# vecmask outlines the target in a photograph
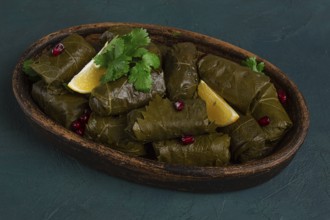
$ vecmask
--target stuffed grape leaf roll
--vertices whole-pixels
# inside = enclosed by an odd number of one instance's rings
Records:
[[[102,84],[94,89],[91,94],[89,101],[90,106],[92,110],[98,114],[103,116],[116,115],[128,112],[133,109],[141,107],[145,105],[157,94],[161,96],[165,95],[165,90],[166,90],[163,71],[159,72],[155,71],[150,75],[152,75],[153,83],[151,91],[146,93],[138,91],[134,89],[133,84],[129,83],[127,77],[123,77],[115,81],[110,82]]]
[[[153,142],[153,146],[158,160],[165,163],[181,165],[190,166],[224,166],[230,162],[230,152],[229,148],[230,144],[230,138],[227,134],[215,133],[196,136],[195,138],[195,142],[188,145],[182,145],[179,140],[174,139],[161,141]]]
[[[198,68],[201,79],[205,81],[210,87],[222,97],[230,104],[245,114],[250,112],[250,105],[257,95],[264,87],[268,85],[270,80],[268,76],[260,74],[257,74],[248,68],[235,63],[231,61],[224,58],[213,55],[207,55],[198,62]]]
[[[90,117],[86,126],[85,136],[88,138],[100,143],[102,143],[112,148],[128,154],[134,156],[142,156],[146,154],[144,144],[132,140],[129,136],[124,130],[127,125],[127,119],[126,115],[123,115],[115,117],[110,116],[104,117],[98,115],[93,112]]]
[[[101,35],[100,39],[103,44],[107,42],[108,41],[110,41],[117,36],[120,36],[125,35],[131,32],[133,29],[132,27],[124,26],[113,26],[107,30]]]
[[[240,115],[240,118],[234,124],[224,127],[222,131],[229,134],[231,138],[231,144],[230,148],[234,161],[241,162],[245,162],[265,157],[273,150],[272,146],[267,144],[266,143],[267,136],[257,122],[252,116],[248,115]]]
[[[210,132],[215,131],[215,125],[209,122],[206,109],[206,105],[204,101],[200,99],[185,100],[183,111],[177,111],[174,107],[172,102],[168,99],[163,99],[159,96],[157,96],[149,102],[149,105],[142,109],[134,110],[128,114],[128,126],[126,130],[129,132],[134,139],[147,142],[175,138],[184,135],[198,135]]]
[[[165,75],[165,79],[168,96],[170,100],[189,99],[193,98],[195,94],[198,84],[199,78],[198,76],[196,63],[198,57],[197,50],[194,44],[189,42],[185,42],[176,44],[168,51],[165,60],[165,65],[164,69],[166,74]]]
[[[31,95],[34,100],[37,103],[41,110],[54,120],[67,128],[69,128],[72,122],[81,116],[88,107],[88,99],[84,96],[76,93],[72,93],[67,90],[62,86],[53,86],[46,83],[41,80],[33,84]]]
[[[267,136],[267,141],[274,142],[280,139],[288,130],[292,126],[292,122],[284,108],[280,102],[278,98],[277,92],[273,84],[269,83],[259,94],[252,107],[252,116],[257,120],[265,116],[269,117],[270,121],[268,125],[262,127]]]
[[[65,83],[70,81],[72,77],[76,74],[95,56],[96,52],[95,50],[84,38],[77,34],[72,34],[62,40],[61,42],[64,46],[64,49],[62,53],[56,56],[52,55],[52,54],[49,50],[45,50],[31,65],[31,68],[42,77],[44,81],[48,84],[60,84]]]

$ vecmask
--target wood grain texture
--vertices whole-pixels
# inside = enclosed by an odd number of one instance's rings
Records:
[[[217,39],[196,33],[188,31],[167,27],[153,25],[130,23],[99,23],[72,27],[47,35],[30,46],[22,56],[14,71],[12,81],[13,91],[18,102],[26,116],[40,131],[50,137],[52,141],[56,142],[59,148],[70,155],[95,168],[116,176],[132,181],[153,186],[185,191],[202,192],[216,192],[236,190],[254,186],[270,179],[287,166],[304,141],[309,125],[309,113],[304,98],[294,83],[276,66],[252,53]],[[263,159],[239,165],[233,165],[226,167],[190,167],[176,166],[140,158],[131,157],[102,145],[86,140],[61,126],[50,119],[40,110],[33,101],[30,94],[31,85],[22,73],[22,65],[24,60],[37,54],[49,44],[53,44],[71,33],[78,33],[84,35],[95,33],[102,33],[110,27],[120,25],[146,28],[154,40],[168,45],[178,42],[188,41],[195,43],[200,51],[216,54],[237,62],[250,56],[256,56],[259,61],[265,62],[265,71],[277,88],[285,88],[291,101],[286,108],[294,124],[294,125],[277,147],[276,151],[271,155]]]

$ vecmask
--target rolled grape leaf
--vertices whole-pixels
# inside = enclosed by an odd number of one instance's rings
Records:
[[[185,105],[182,111],[175,110],[172,102],[168,99],[163,99],[159,96],[156,96],[145,108],[132,111],[128,114],[128,125],[126,129],[134,139],[147,142],[161,140],[170,139],[182,136],[183,135],[195,135],[206,134],[204,133],[215,131],[215,125],[209,122],[206,110],[206,106],[204,101],[200,99],[185,100]]]
[[[267,115],[270,119],[270,124],[263,126],[262,128],[267,136],[267,141],[273,142],[279,140],[289,130],[292,125],[292,122],[284,108],[278,99],[277,92],[273,84],[270,84],[263,89],[258,96],[252,107],[252,116],[257,120]]]
[[[268,76],[259,74],[257,74],[248,68],[235,63],[224,58],[219,57],[214,55],[207,55],[201,59],[198,64],[199,73],[202,80],[204,80],[207,84],[230,104],[245,114],[250,112],[250,106],[252,102],[257,95],[264,87],[268,85],[270,80]]]
[[[230,143],[230,137],[226,134],[213,133],[211,134],[201,135],[195,137],[195,142],[191,144],[187,145],[182,145],[179,140],[176,139],[153,142],[153,146],[159,161],[171,164],[183,165],[188,166],[223,166],[229,163],[230,159],[230,153],[229,149]]]
[[[133,29],[132,27],[124,26],[114,26],[110,28],[103,33],[100,38],[104,45],[107,41],[110,41],[117,36],[121,36],[130,33]]]
[[[57,56],[52,55],[51,51],[49,50],[44,51],[39,58],[38,58],[31,64],[31,68],[42,77],[47,84],[60,84],[65,83],[70,81],[72,77],[76,74],[93,58],[96,53],[94,48],[78,34],[72,34],[65,38],[61,42],[65,48],[62,53]]]
[[[99,116],[93,112],[90,117],[86,126],[85,136],[88,138],[100,143],[102,143],[112,148],[128,154],[134,156],[142,156],[146,154],[145,148],[143,143],[140,143],[132,140],[129,136],[124,130],[127,125],[127,119],[126,115],[115,117],[110,116],[106,117]]]
[[[102,34],[90,34],[83,38],[96,50],[94,51],[100,51],[103,47],[105,43],[106,42],[102,42],[101,39]]]
[[[156,45],[159,50],[160,54],[161,61],[162,59],[163,61],[163,63],[168,53],[171,49],[171,47],[170,47],[165,44],[158,43],[154,43],[155,47]]]
[[[165,65],[164,69],[166,74],[165,75],[165,79],[168,96],[170,100],[189,99],[193,98],[196,92],[199,80],[196,63],[197,61],[197,49],[193,43],[186,42],[174,45],[172,49],[168,51],[165,60]]]
[[[231,147],[230,145],[232,155],[234,160],[238,162],[246,162],[248,161],[262,158],[270,154],[273,148],[269,145],[266,142],[267,137],[263,130],[252,116],[246,115],[240,115],[240,118],[233,124],[226,127],[222,128],[222,131],[229,134],[231,138]]]
[[[105,84],[102,84],[94,89],[91,94],[89,102],[91,109],[98,114],[103,116],[116,115],[128,112],[133,109],[141,107],[145,105],[157,94],[161,96],[165,95],[165,90],[166,90],[164,78],[164,74],[161,70],[161,72],[154,71],[152,74],[153,84],[151,91],[147,93],[141,92],[135,90],[132,84],[128,82],[127,77],[123,77],[115,81],[109,82]]]
[[[83,114],[85,109],[88,108],[88,99],[81,95],[75,93],[71,93],[61,86],[62,87],[48,85],[42,80],[33,84],[32,91],[32,97],[37,104],[43,112],[55,121],[69,129],[72,122],[78,118]]]

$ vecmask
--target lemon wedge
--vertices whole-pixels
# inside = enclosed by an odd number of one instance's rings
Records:
[[[221,127],[229,125],[235,122],[239,117],[239,116],[235,110],[220,96],[216,93],[202,80],[201,80],[198,86],[198,94],[202,100],[206,102],[207,113],[208,115],[208,119],[212,122]]]
[[[100,67],[94,63],[94,59],[93,59],[88,62],[80,72],[74,76],[68,84],[68,87],[74,91],[84,94],[90,93],[93,89],[99,85],[101,77],[105,74],[106,70],[105,68]],[[100,54],[104,49],[107,45],[107,42],[101,50],[100,50],[98,54]]]
[[[68,85],[69,88],[79,93],[83,93],[84,94],[89,93],[96,87],[100,84],[100,80],[101,78],[104,74],[106,70],[105,68],[100,68],[95,65],[93,60],[91,60],[79,73],[72,78]]]

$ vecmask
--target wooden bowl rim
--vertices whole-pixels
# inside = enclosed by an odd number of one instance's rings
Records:
[[[151,24],[112,22],[106,22],[102,23],[97,23],[80,25],[67,28],[49,34],[41,38],[34,43],[24,52],[14,70],[12,80],[13,92],[20,106],[26,115],[41,127],[56,136],[63,137],[66,141],[71,142],[92,153],[100,156],[101,160],[106,160],[121,166],[127,166],[129,170],[136,171],[136,169],[147,174],[156,175],[160,172],[167,178],[181,177],[191,179],[220,178],[249,176],[261,172],[269,172],[272,168],[277,166],[292,158],[299,148],[303,143],[307,133],[310,121],[309,116],[309,112],[305,100],[295,84],[278,68],[266,60],[250,52],[226,42],[212,37],[182,29]],[[28,98],[29,94],[25,94],[22,85],[22,67],[23,61],[36,51],[38,51],[48,44],[66,36],[71,33],[82,33],[91,32],[98,30],[104,30],[114,26],[122,26],[141,27],[160,32],[172,38],[178,32],[177,37],[184,36],[197,43],[202,43],[213,47],[224,48],[231,52],[243,57],[252,56],[256,56],[259,61],[263,61],[266,66],[266,72],[271,74],[271,78],[276,77],[284,82],[291,92],[291,97],[297,99],[300,119],[296,125],[300,131],[295,132],[295,137],[290,139],[286,145],[290,147],[284,147],[266,158],[242,164],[235,164],[224,167],[189,167],[177,165],[171,165],[156,161],[130,156],[97,143],[84,139],[56,123],[41,113],[36,104],[30,102]]]

